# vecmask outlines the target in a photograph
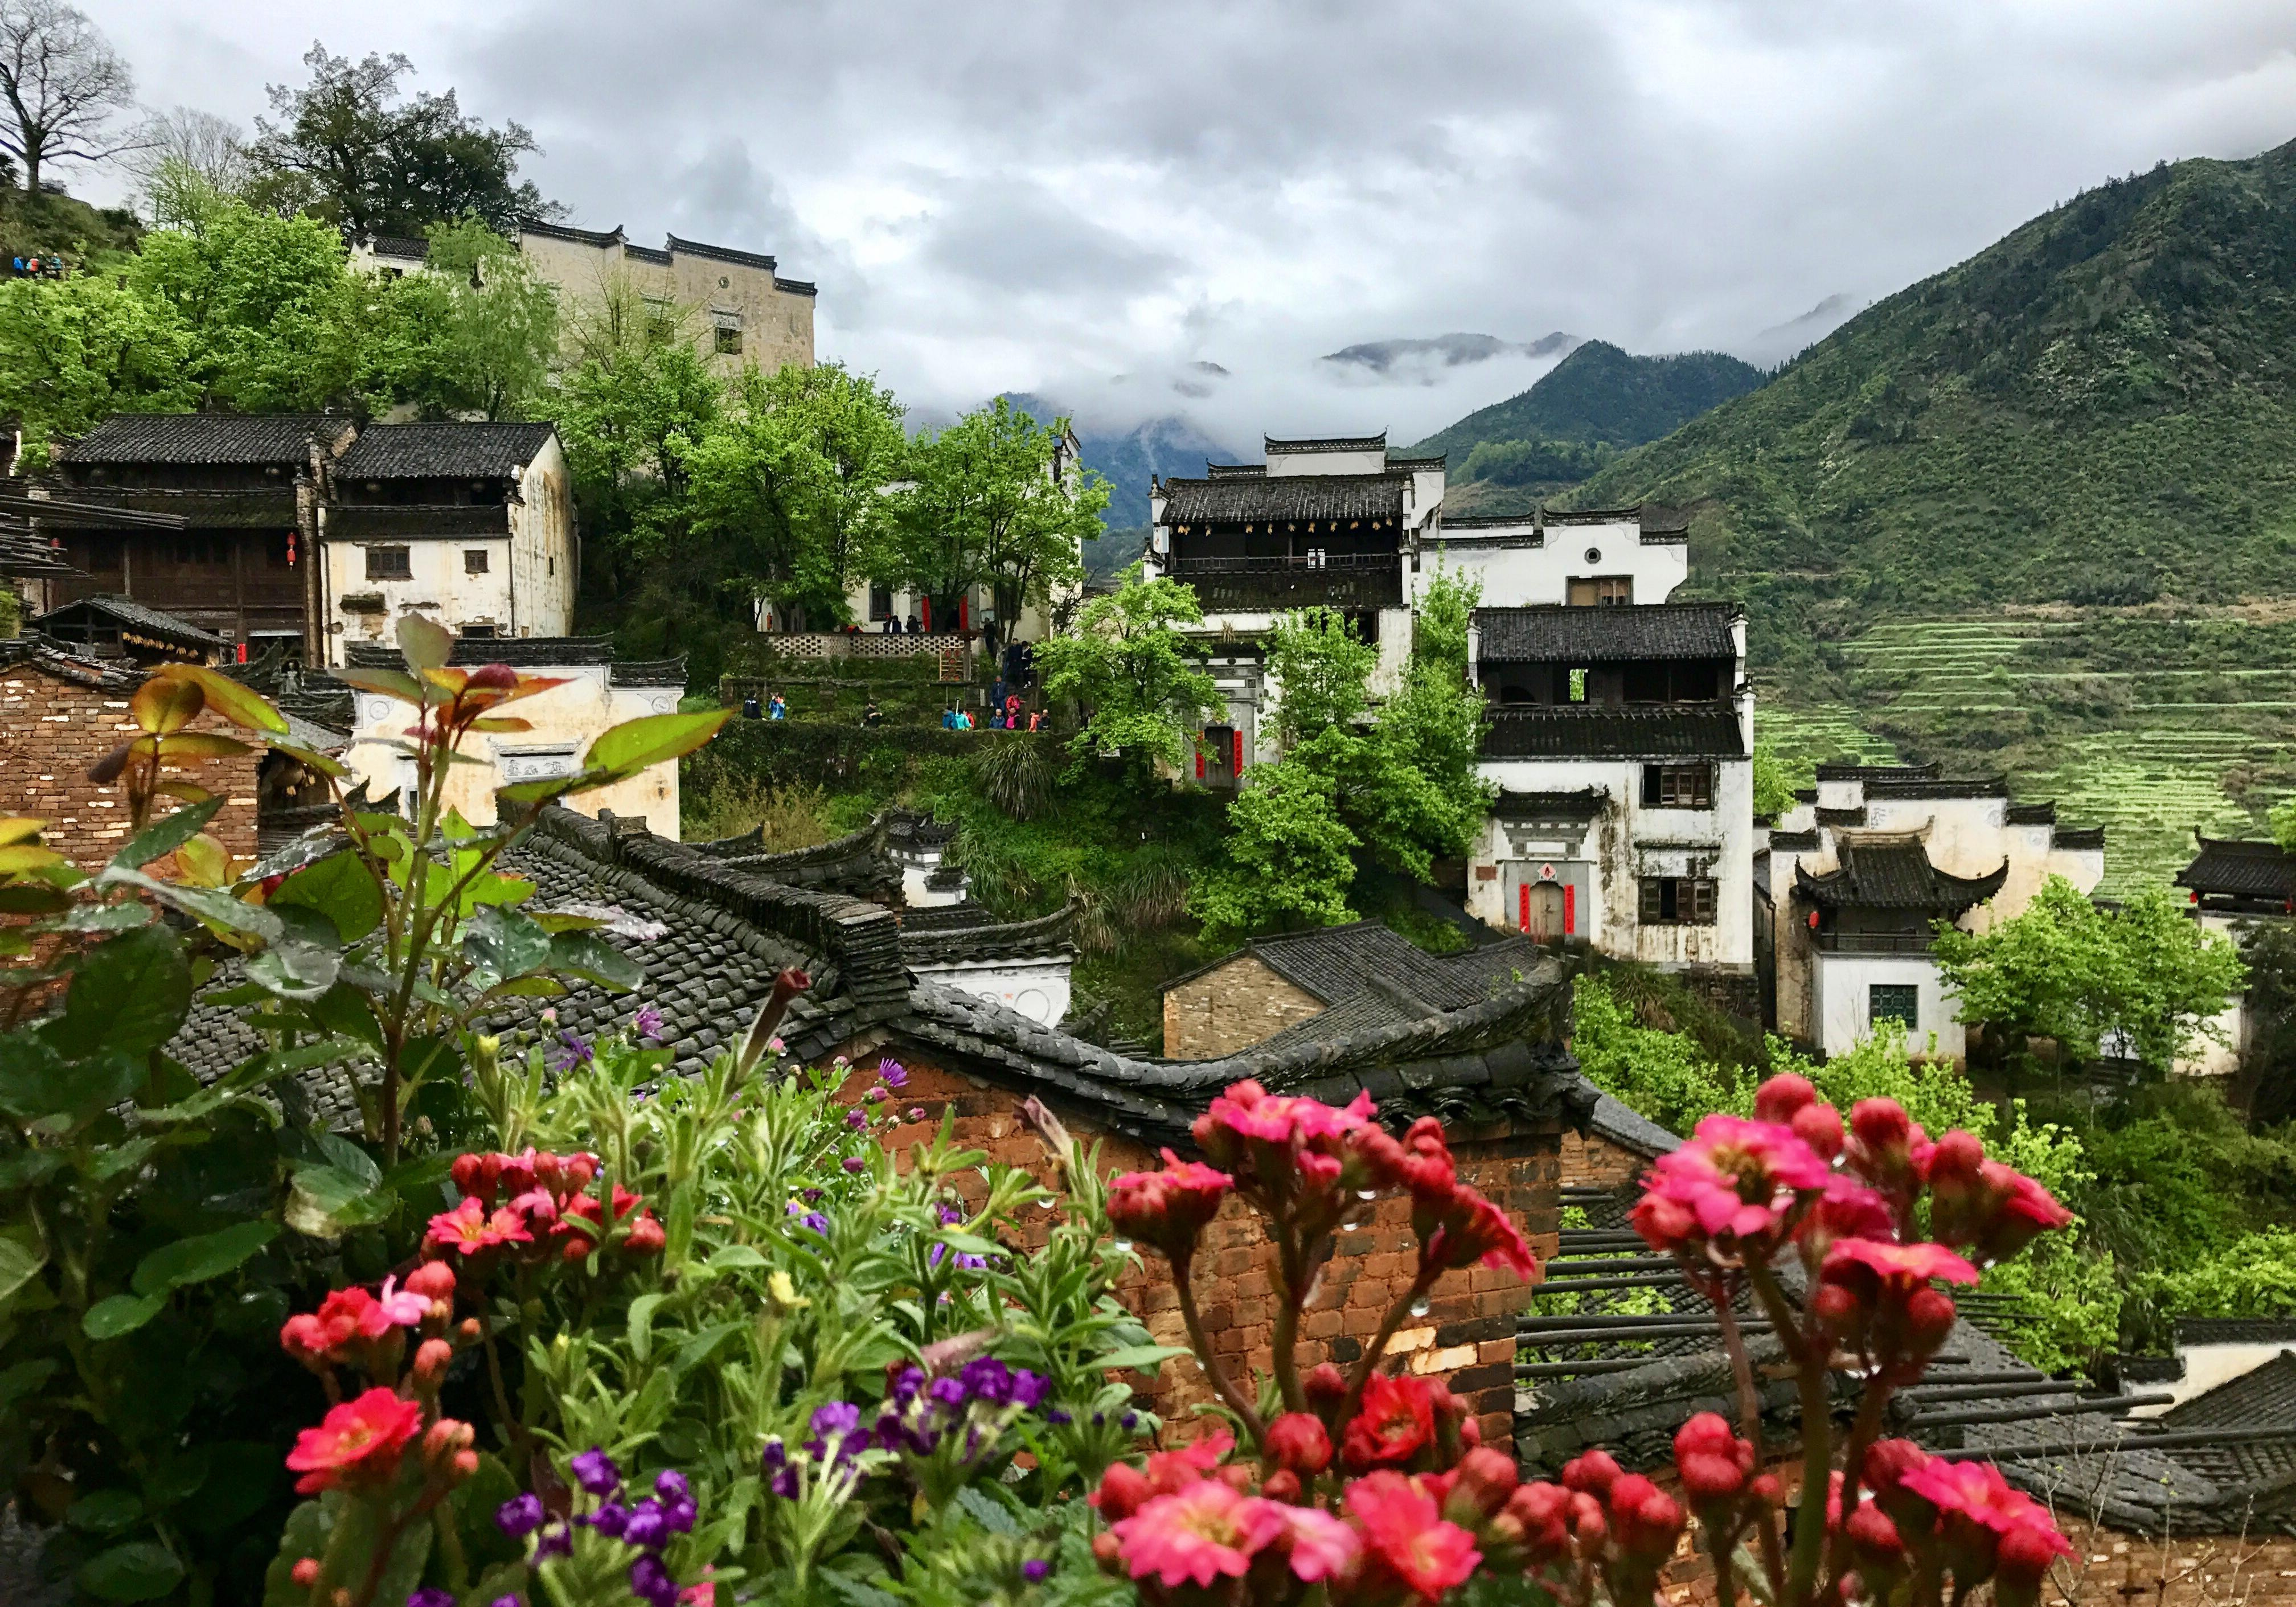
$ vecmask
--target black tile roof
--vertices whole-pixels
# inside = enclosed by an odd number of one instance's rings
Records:
[[[1479,653],[1480,661],[1587,664],[1634,660],[1735,659],[1733,623],[1743,611],[1726,603],[1695,603],[1603,607],[1573,607],[1557,604],[1477,609],[1472,618],[1480,634]]]
[[[1387,466],[1390,471],[1422,471],[1441,470],[1447,465],[1447,454],[1438,454],[1428,456],[1402,455],[1391,452],[1386,455]]]
[[[2176,1341],[2181,1346],[2216,1344],[2283,1344],[2296,1346],[2296,1318],[2281,1317],[2180,1318],[2175,1324]]]
[[[2161,1423],[2170,1429],[2285,1427],[2296,1431],[2296,1354],[2285,1349],[2265,1364],[2177,1405],[2160,1417]]]
[[[646,247],[626,242],[623,247],[625,256],[656,266],[669,266],[673,261],[671,254],[666,250]]]
[[[1598,816],[1609,804],[1608,793],[1603,789],[1590,787],[1569,791],[1521,791],[1500,789],[1491,806],[1490,813],[1500,819],[1547,819],[1587,822]]]
[[[1206,461],[1206,478],[1216,479],[1238,478],[1265,478],[1267,471],[1265,464],[1220,463]]]
[[[2010,805],[2007,811],[2007,823],[2013,825],[2030,825],[2054,824],[2056,818],[2056,806],[2053,800],[2036,803]]]
[[[70,464],[258,466],[307,466],[315,443],[332,447],[354,430],[349,417],[332,414],[244,415],[205,413],[173,414],[125,414],[112,415],[58,452],[59,462]]]
[[[775,289],[782,292],[806,297],[814,297],[818,295],[818,287],[815,282],[802,281],[783,277],[776,275],[773,282]]]
[[[1163,520],[1168,526],[1340,520],[1355,521],[1400,518],[1408,474],[1380,474],[1223,476],[1201,480],[1168,479],[1162,483],[1167,499]]]
[[[771,274],[777,265],[773,256],[683,239],[670,234],[667,238],[668,250],[673,254],[685,254],[758,268]]]
[[[2006,880],[2007,860],[1994,873],[1976,878],[1961,878],[1936,869],[1921,843],[1838,843],[1839,867],[1815,876],[1805,865],[1796,865],[1796,893],[1820,906],[1908,909],[1956,914],[1995,895]]]
[[[611,665],[616,662],[612,636],[602,635],[584,637],[457,637],[449,661],[455,666],[473,667],[499,662],[522,668],[554,666]],[[344,647],[348,666],[354,668],[399,668],[404,661],[397,646],[387,644],[351,642]]]
[[[2174,883],[2202,894],[2251,900],[2285,901],[2296,898],[2296,856],[2271,842],[2199,837],[2200,855],[2174,877]]]
[[[368,248],[376,256],[405,260],[427,260],[431,244],[427,239],[389,235],[374,235],[368,240]]]
[[[1349,453],[1385,452],[1387,433],[1383,430],[1375,436],[1357,438],[1334,438],[1284,439],[1263,436],[1264,451],[1268,454]]]
[[[1733,709],[1721,704],[1677,706],[1569,704],[1504,707],[1491,709],[1480,751],[1486,759],[1544,757],[1578,758],[1744,758],[1739,719]]]
[[[1520,937],[1450,955],[1432,955],[1377,921],[1362,922],[1252,940],[1246,948],[1278,974],[1331,1005],[1356,996],[1380,982],[1390,983],[1435,1011],[1461,1008],[1489,997],[1495,983],[1536,967],[1539,957],[1537,947]]]
[[[1820,836],[1816,829],[1805,831],[1774,830],[1769,836],[1769,844],[1774,850],[1798,852],[1814,851],[1819,847]]]
[[[171,615],[116,594],[98,594],[65,603],[31,620],[33,629],[54,634],[58,625],[71,626],[95,618],[120,627],[144,631],[184,645],[212,651],[231,645],[228,639]]]
[[[144,671],[120,668],[117,665],[80,657],[67,645],[39,635],[27,635],[0,639],[0,671],[18,671],[34,668],[88,689],[111,692],[123,695],[132,693],[149,677]]]
[[[928,912],[913,912],[903,920],[902,949],[913,968],[947,966],[1047,957],[1074,952],[1073,930],[1077,909],[1072,901],[1049,914],[1025,921],[999,922],[991,918],[964,922],[917,922],[915,916]],[[983,917],[988,914],[976,906],[972,908]]]
[[[622,225],[617,225],[613,230],[603,233],[584,230],[539,218],[522,218],[519,223],[520,232],[602,248],[621,243],[627,238]]]
[[[1868,802],[1894,799],[1963,799],[2007,798],[2006,775],[1977,778],[1924,778],[1906,780],[1886,779],[1868,780],[1863,790]]]
[[[479,479],[517,476],[554,435],[554,426],[545,422],[449,422],[369,425],[337,463],[337,477],[347,480],[430,479],[437,478]]]
[[[1874,766],[1849,763],[1820,763],[1815,767],[1815,778],[1819,781],[1910,781],[1937,778],[1940,773],[1940,765],[1933,762],[1919,766],[1901,765]]]
[[[2103,827],[2079,828],[2058,825],[2053,832],[2052,844],[2054,848],[2072,850],[2102,850],[2104,846],[2105,832]]]

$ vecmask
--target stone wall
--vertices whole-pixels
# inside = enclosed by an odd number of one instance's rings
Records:
[[[1479,1267],[1448,1275],[1437,1285],[1424,1312],[1408,1316],[1388,1349],[1413,1373],[1444,1374],[1454,1391],[1471,1398],[1487,1444],[1507,1445],[1513,1435],[1515,1315],[1528,1300],[1530,1287],[1505,1274]],[[1376,1218],[1338,1238],[1316,1300],[1302,1317],[1300,1355],[1303,1368],[1324,1358],[1346,1365],[1358,1359],[1388,1308],[1410,1284],[1417,1251],[1406,1201],[1384,1201]],[[1266,1369],[1275,1308],[1272,1250],[1248,1209],[1232,1199],[1204,1235],[1193,1283],[1206,1332],[1239,1379],[1246,1364]],[[958,1142],[985,1151],[992,1163],[1023,1168],[1048,1185],[1054,1181],[1046,1148],[1018,1118],[1019,1095],[897,1054],[909,1071],[900,1108],[922,1110],[922,1119],[889,1129],[882,1142],[898,1157],[932,1136],[945,1110],[955,1109]],[[1559,1210],[1557,1135],[1553,1131],[1456,1131],[1450,1136],[1461,1176],[1508,1210],[1543,1261],[1556,1249]],[[1186,1343],[1168,1262],[1144,1251],[1142,1267],[1119,1283],[1119,1297],[1143,1317],[1158,1343]],[[1143,1393],[1168,1420],[1211,1394],[1193,1360],[1177,1357]],[[1157,1159],[1135,1140],[1103,1137],[1101,1163],[1108,1174],[1154,1168]],[[844,1097],[860,1099],[875,1079],[876,1055],[858,1054]],[[977,1205],[986,1185],[968,1175],[956,1185]],[[1062,1118],[1087,1144],[1099,1135],[1069,1111]]]
[[[1324,1003],[1280,975],[1257,956],[1247,953],[1170,988],[1163,996],[1164,1054],[1172,1059],[1214,1059],[1243,1050],[1326,1008]]]
[[[127,801],[118,784],[101,785],[86,778],[88,766],[136,733],[124,681],[111,686],[87,685],[31,660],[0,669],[0,814],[37,817],[46,822],[43,840],[86,870],[97,869],[120,847],[129,831]],[[204,761],[191,767],[185,776],[225,799],[209,831],[233,856],[251,857],[257,851],[257,769],[260,751]],[[247,736],[210,714],[202,714],[192,728]],[[161,800],[161,813],[174,808],[173,800]]]

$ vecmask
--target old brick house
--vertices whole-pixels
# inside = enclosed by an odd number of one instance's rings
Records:
[[[37,817],[47,822],[43,840],[86,870],[108,861],[128,834],[128,807],[119,788],[89,781],[87,767],[135,732],[127,701],[144,678],[143,673],[75,656],[38,637],[0,640],[0,814]],[[196,781],[225,799],[209,831],[234,856],[252,857],[257,848],[257,753],[207,761],[197,767]],[[232,731],[208,714],[193,728]]]
[[[644,1002],[664,1012],[687,1071],[737,1040],[783,965],[803,966],[817,980],[782,1027],[792,1054],[814,1064],[842,1053],[856,1063],[856,1098],[882,1056],[908,1067],[907,1094],[931,1124],[953,1110],[960,1138],[1002,1161],[1045,1171],[1046,1153],[1016,1117],[1021,1100],[1037,1095],[1078,1134],[1103,1144],[1103,1164],[1114,1171],[1152,1166],[1160,1146],[1190,1147],[1189,1124],[1215,1094],[1242,1078],[1339,1103],[1368,1091],[1390,1123],[1430,1113],[1445,1121],[1466,1177],[1505,1208],[1541,1250],[1555,1245],[1562,1135],[1587,1126],[1599,1100],[1554,1034],[1564,1002],[1547,981],[1511,982],[1473,1005],[1316,1040],[1187,1063],[1129,1059],[919,972],[920,949],[882,896],[899,871],[875,853],[777,865],[749,841],[682,845],[619,823],[554,808],[512,857],[542,888],[541,902],[611,902],[665,929],[652,941],[617,938],[650,972],[642,994],[613,996],[584,985],[557,1003],[560,1023],[583,1034],[617,1029]],[[1529,1291],[1506,1275],[1480,1268],[1445,1280],[1426,1314],[1398,1339],[1406,1366],[1447,1373],[1455,1389],[1473,1397],[1487,1435],[1503,1440],[1513,1423],[1515,1315]],[[1395,1209],[1341,1241],[1304,1332],[1316,1355],[1352,1357],[1411,1274],[1408,1216]],[[1218,1224],[1201,1273],[1206,1321],[1237,1356],[1265,1349],[1272,1316],[1264,1247],[1239,1210]],[[226,1013],[201,1012],[175,1049],[205,1077],[235,1062],[256,1046],[245,1026]],[[1126,1291],[1160,1339],[1177,1335],[1180,1324],[1167,1268],[1152,1259]],[[316,1075],[294,1095],[322,1119],[346,1119],[351,1095],[339,1076]],[[1168,1368],[1154,1396],[1166,1407],[1187,1403],[1200,1385]],[[886,1141],[899,1154],[925,1130],[903,1126]]]

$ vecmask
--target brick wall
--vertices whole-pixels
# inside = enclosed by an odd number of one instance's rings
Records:
[[[1406,1319],[1387,1351],[1413,1372],[1444,1374],[1454,1391],[1471,1398],[1488,1445],[1512,1442],[1515,1315],[1529,1299],[1529,1287],[1508,1275],[1479,1267],[1447,1276],[1433,1290],[1426,1311]],[[1316,1295],[1301,1322],[1300,1365],[1357,1361],[1388,1308],[1410,1283],[1417,1253],[1406,1201],[1390,1200],[1355,1232],[1340,1234]],[[1194,1270],[1194,1290],[1208,1336],[1240,1381],[1244,1363],[1266,1370],[1275,1311],[1274,1253],[1250,1210],[1232,1198],[1204,1235]],[[946,1109],[955,1108],[958,1142],[987,1152],[991,1162],[1025,1168],[1049,1185],[1053,1183],[1046,1151],[1017,1118],[1018,1095],[903,1056],[909,1076],[900,1107],[923,1110],[922,1121],[891,1127],[882,1142],[898,1157],[931,1137]],[[1543,1260],[1557,1247],[1559,1160],[1554,1131],[1455,1130],[1450,1136],[1462,1177],[1506,1209]],[[1168,1262],[1144,1251],[1142,1267],[1121,1281],[1118,1296],[1142,1317],[1159,1343],[1186,1343]],[[1175,1358],[1144,1393],[1167,1419],[1211,1394],[1201,1373],[1189,1358]],[[1123,1137],[1103,1138],[1101,1164],[1109,1174],[1159,1165],[1146,1147]],[[857,1100],[874,1081],[875,1055],[854,1055],[867,1064],[850,1078],[844,1096]],[[955,1184],[975,1205],[985,1194],[985,1183],[969,1174]],[[1088,1144],[1097,1134],[1065,1111],[1072,1130]]]
[[[104,787],[86,779],[87,767],[135,732],[123,691],[85,686],[37,663],[25,662],[0,671],[0,814],[33,816],[47,821],[43,840],[85,868],[94,869],[107,860],[127,834],[127,803],[117,785]],[[257,753],[201,762],[188,776],[226,799],[209,831],[234,856],[252,857],[256,851]],[[233,727],[204,713],[192,728],[231,733]]]
[[[1560,1181],[1565,1186],[1597,1186],[1614,1188],[1642,1177],[1651,1165],[1649,1159],[1591,1133],[1586,1136],[1566,1131],[1561,1136]]]
[[[1173,1059],[1212,1059],[1233,1054],[1259,1043],[1290,1025],[1321,1013],[1327,1006],[1320,1000],[1282,977],[1255,955],[1247,952],[1204,973],[1177,985],[1163,996],[1164,1054]]]

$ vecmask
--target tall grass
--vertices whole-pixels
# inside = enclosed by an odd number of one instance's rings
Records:
[[[815,846],[837,834],[829,795],[820,787],[797,783],[774,785],[720,774],[702,788],[686,791],[682,800],[683,834],[689,841],[706,841],[742,835],[754,829],[761,832],[760,852],[776,852]]]

